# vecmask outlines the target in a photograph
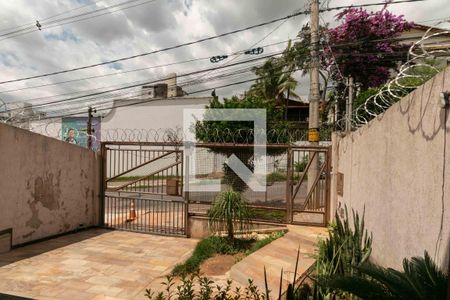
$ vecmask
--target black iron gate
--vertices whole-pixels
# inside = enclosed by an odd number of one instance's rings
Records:
[[[183,196],[183,153],[179,146],[171,144],[120,142],[104,142],[101,149],[102,156],[103,212],[103,223],[106,228],[167,235],[177,235],[186,236],[187,212],[187,205]]]

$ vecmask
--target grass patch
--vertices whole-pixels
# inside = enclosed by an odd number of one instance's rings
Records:
[[[264,239],[258,240],[253,244],[249,250],[247,250],[245,254],[248,255],[260,249],[269,244],[273,241],[284,236],[286,232],[284,231],[279,231],[273,233]]]
[[[282,221],[286,220],[286,211],[281,211],[262,209],[251,209],[250,216],[252,219],[267,220],[275,222],[280,221]]]
[[[202,239],[197,245],[191,257],[181,264],[176,265],[172,271],[172,275],[181,276],[197,272],[202,262],[217,254],[221,254],[237,256],[248,255],[254,252],[268,244],[274,240],[283,236],[285,232],[277,232],[261,240],[249,239],[234,239],[230,240],[228,237],[212,236]]]
[[[267,173],[266,181],[269,182],[275,182],[286,181],[287,177],[286,173],[277,172],[273,172],[268,174]]]
[[[191,257],[182,264],[176,265],[172,272],[175,275],[181,275],[191,273],[198,271],[200,264],[207,259],[217,254],[225,254],[234,255],[240,252],[249,249],[254,240],[245,240],[237,239],[231,240],[226,237],[212,236],[201,240],[197,245]]]
[[[271,183],[280,182],[284,182],[287,180],[287,176],[286,172],[282,172],[276,171],[266,175],[266,181],[268,184],[269,186]],[[300,175],[298,174],[293,174],[292,178],[294,181],[298,181],[300,177]]]

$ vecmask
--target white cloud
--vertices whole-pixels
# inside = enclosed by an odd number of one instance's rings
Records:
[[[307,1],[283,0],[229,0],[225,1],[213,0],[157,0],[153,2],[111,14],[46,30],[38,31],[18,37],[0,41],[0,81],[23,77],[91,64],[150,51],[248,26],[286,15],[297,9],[305,8]],[[123,71],[189,59],[224,54],[250,47],[260,40],[278,25],[272,24],[264,27],[215,40],[149,56],[121,62],[120,67]],[[0,97],[8,101],[22,101],[33,98],[84,90],[151,79],[172,72],[182,73],[214,66],[208,60],[192,63],[126,74],[20,91],[12,93],[0,93]],[[0,29],[11,27],[25,23],[34,24],[35,20],[84,5],[88,1],[64,0],[42,0],[38,1],[16,0],[0,2]],[[392,5],[389,9],[398,14],[404,14],[408,20],[419,21],[450,16],[449,0],[429,0],[423,2]],[[22,82],[0,85],[0,91],[110,73],[118,71],[108,66],[104,66],[70,73]],[[263,41],[260,45],[268,44],[293,38],[306,20],[303,15],[287,21]],[[191,91],[251,78],[250,73],[228,79],[189,87]],[[92,6],[73,11],[74,14],[123,2],[125,0],[105,0]],[[241,93],[249,84],[218,90],[218,94],[228,96]],[[307,78],[301,78],[298,94],[308,94]],[[324,21],[333,23],[335,11],[322,14]],[[331,0],[330,7],[350,4],[345,0]],[[278,50],[283,46],[266,48],[266,53]],[[373,0],[352,1],[353,4],[369,3]]]

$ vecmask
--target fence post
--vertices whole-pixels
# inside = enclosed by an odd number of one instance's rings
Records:
[[[292,223],[293,219],[293,212],[292,185],[292,150],[290,144],[287,149],[287,166],[286,193],[286,222],[288,223]]]
[[[107,165],[107,153],[106,144],[103,142],[101,142],[100,159],[100,177],[101,183],[100,181],[99,206],[99,225],[104,227],[105,223],[105,205],[106,187]]]
[[[185,157],[184,152],[183,150],[183,156],[184,174],[183,178],[184,198],[185,207],[184,212],[184,216],[185,224],[184,222],[185,230],[185,234],[188,238],[190,237],[189,218],[189,167],[189,157]]]
[[[324,225],[327,226],[332,217],[331,216],[330,206],[331,198],[331,175],[332,151],[332,146],[328,146],[328,150],[326,153],[327,157],[326,162],[327,163],[326,170],[326,187],[325,204]]]

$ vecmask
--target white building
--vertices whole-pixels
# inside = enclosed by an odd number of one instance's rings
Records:
[[[198,97],[184,96],[182,97],[150,100],[145,102],[141,99],[134,99],[118,100],[114,101],[113,108],[101,117],[101,123],[102,140],[106,139],[116,132],[124,132],[124,130],[130,130],[146,132],[157,131],[161,132],[169,130],[174,130],[183,128],[183,113],[184,109],[203,108],[209,103],[211,97]]]
[[[141,87],[140,95],[132,98],[126,98],[113,100],[110,106],[110,109],[102,110],[94,114],[93,125],[93,129],[101,132],[94,134],[103,141],[161,141],[162,135],[166,132],[181,131],[183,126],[183,110],[188,108],[205,108],[209,103],[211,97],[197,97],[187,95],[177,83],[176,74],[173,73],[168,76],[166,81],[150,85],[145,85]],[[80,115],[56,119],[48,119],[40,121],[32,121],[31,124],[26,124],[28,129],[38,133],[59,139],[63,138],[64,134],[62,130],[70,124],[74,119],[78,119],[78,123],[84,123],[81,119],[85,118],[87,123],[87,114],[80,114]],[[76,137],[86,135],[86,130],[77,130]],[[92,105],[94,109],[96,105]]]

